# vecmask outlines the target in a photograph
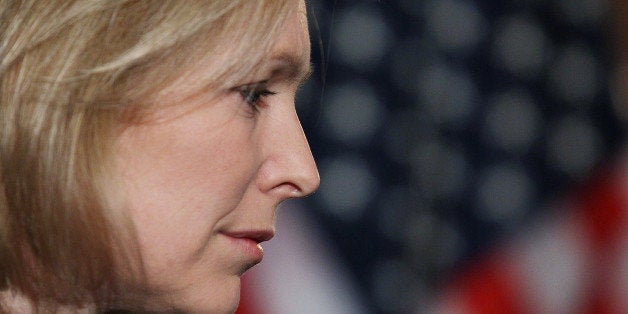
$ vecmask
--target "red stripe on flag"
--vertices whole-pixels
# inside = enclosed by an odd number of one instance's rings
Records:
[[[621,237],[624,236],[627,227],[626,192],[621,180],[622,168],[618,167],[604,171],[590,181],[576,197],[580,205],[580,223],[586,234],[590,251],[591,273],[591,280],[588,284],[587,296],[583,303],[582,314],[611,314],[620,313],[617,305],[620,301],[613,299],[615,294],[611,293],[615,274],[621,266],[619,262]]]
[[[235,314],[263,314],[265,313],[256,300],[255,287],[255,276],[251,275],[251,273],[248,273],[241,277],[241,287],[240,302]]]
[[[616,169],[604,171],[588,183],[576,198],[581,207],[583,216],[581,221],[585,228],[591,247],[594,252],[599,252],[606,251],[614,248],[608,247],[615,244],[621,235],[623,228],[627,228],[625,211],[623,207],[625,195],[620,181],[617,175],[617,169]]]
[[[503,313],[515,314],[520,313],[526,313],[521,298],[521,294],[516,284],[518,281],[512,268],[514,264],[502,255],[495,255],[491,256],[486,256],[481,262],[476,264],[466,272],[454,288],[455,293],[460,296],[465,304],[466,313],[498,314]]]

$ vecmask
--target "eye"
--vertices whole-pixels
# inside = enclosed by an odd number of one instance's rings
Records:
[[[258,111],[261,104],[262,99],[267,96],[275,95],[276,92],[271,91],[267,88],[266,83],[256,83],[242,86],[238,88],[239,93],[245,102],[253,109]]]

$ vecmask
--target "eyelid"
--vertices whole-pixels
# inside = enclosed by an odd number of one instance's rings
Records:
[[[260,86],[267,86],[270,80],[266,79],[268,80],[263,80],[261,81],[244,84],[239,87],[237,87],[241,89],[245,88],[249,89],[253,87],[256,88]]]
[[[234,89],[237,91],[243,99],[243,101],[256,111],[259,110],[260,106],[265,105],[262,101],[264,97],[274,95],[277,93],[268,89],[268,80],[260,81],[260,82],[242,85]]]
[[[267,89],[268,84],[270,80],[264,80],[262,81],[257,82],[242,84],[237,86],[233,88],[232,87],[232,91],[239,92],[249,91],[254,90]]]
[[[263,81],[255,83],[245,84],[235,88],[235,89],[243,95],[259,92],[266,92],[270,93],[275,94],[275,93],[268,90],[268,81],[266,80],[267,81]]]

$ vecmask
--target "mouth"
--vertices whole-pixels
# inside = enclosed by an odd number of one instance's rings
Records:
[[[274,231],[270,229],[262,229],[258,230],[234,231],[221,232],[225,235],[232,238],[241,239],[248,239],[257,243],[258,244],[262,242],[268,241],[274,237]]]
[[[261,243],[270,240],[274,235],[274,230],[270,229],[260,229],[258,230],[225,231],[220,233],[228,239],[238,251],[242,254],[245,264],[247,264],[246,270],[262,261],[264,252]]]

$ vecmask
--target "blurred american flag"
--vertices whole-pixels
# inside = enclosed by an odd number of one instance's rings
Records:
[[[319,192],[304,202],[291,202],[279,211],[278,236],[267,246],[265,261],[244,279],[241,313],[621,313],[628,313],[628,255],[625,127],[621,114],[620,84],[611,89],[613,18],[628,13],[626,3],[597,0],[555,0],[483,1],[455,0],[321,1],[310,1],[313,58],[318,71],[300,93],[297,105],[321,173],[322,183]]]

